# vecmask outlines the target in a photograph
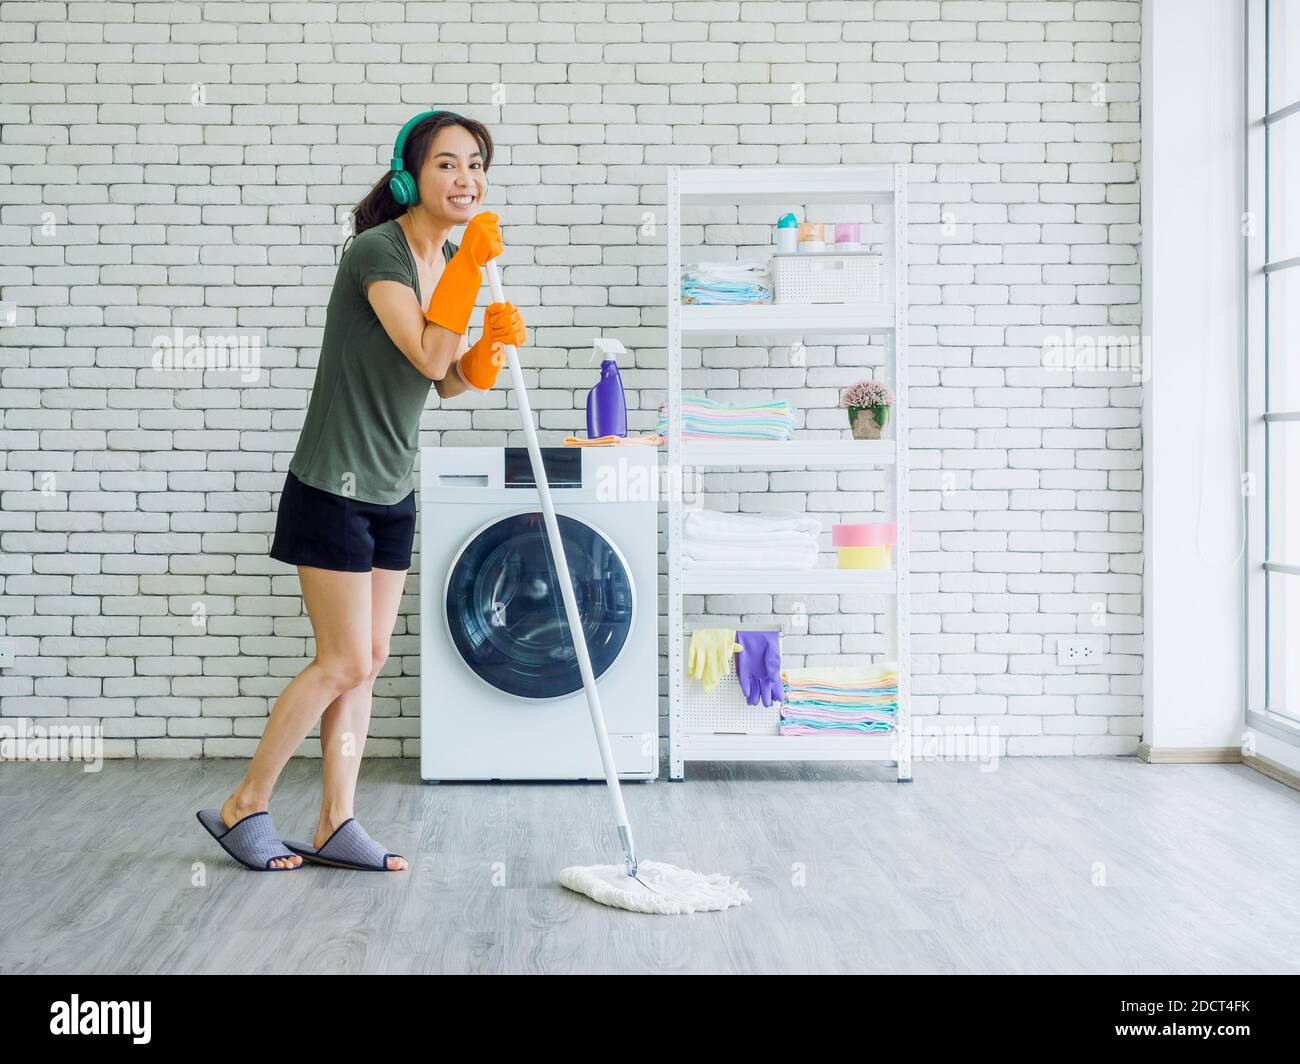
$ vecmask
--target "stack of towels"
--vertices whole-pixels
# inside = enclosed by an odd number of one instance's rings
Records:
[[[682,396],[682,439],[688,440],[745,439],[785,441],[793,438],[795,409],[786,399],[766,402],[728,403],[699,396]],[[658,404],[659,416],[655,433],[666,438],[668,427],[667,402]]]
[[[816,517],[791,511],[775,511],[764,514],[739,514],[702,509],[685,511],[682,546],[682,568],[711,569],[804,569],[816,566],[821,523]]]
[[[895,663],[887,663],[866,668],[826,666],[782,669],[783,700],[779,730],[781,735],[811,735],[891,732],[895,729],[898,709],[898,682]]]
[[[767,263],[702,262],[683,267],[681,283],[682,302],[686,304],[707,305],[728,305],[773,302],[773,291]]]

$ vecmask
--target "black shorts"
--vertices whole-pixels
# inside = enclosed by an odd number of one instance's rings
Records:
[[[288,472],[280,501],[270,556],[288,564],[351,572],[367,572],[374,568],[402,571],[410,568],[416,521],[415,491],[398,503],[387,505],[367,502],[335,494],[304,484]]]

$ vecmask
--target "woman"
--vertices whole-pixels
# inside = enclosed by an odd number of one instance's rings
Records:
[[[466,334],[485,263],[504,250],[497,215],[481,211],[494,144],[483,124],[442,110],[413,117],[396,139],[392,169],[352,211],[356,236],[345,247],[329,302],[315,384],[281,497],[271,557],[296,566],[316,643],[316,657],[280,694],[245,777],[220,808],[200,811],[197,818],[232,856],[259,872],[292,870],[307,860],[356,868],[401,871],[407,862],[371,839],[353,817],[354,793],[367,734],[374,682],[385,661],[411,557],[416,515],[412,474],[421,415],[431,383],[443,399],[492,388],[503,360],[499,345],[521,346],[527,337],[523,318],[509,302],[487,307],[482,336],[471,348]],[[324,789],[318,822],[311,842],[281,842],[270,821],[268,801],[280,771],[319,719]],[[466,225],[460,247],[447,241],[452,228]]]

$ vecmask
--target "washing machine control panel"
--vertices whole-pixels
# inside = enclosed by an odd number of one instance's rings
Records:
[[[550,488],[582,488],[582,450],[576,447],[540,447],[543,468]],[[536,483],[527,447],[504,447],[504,487],[536,489]]]

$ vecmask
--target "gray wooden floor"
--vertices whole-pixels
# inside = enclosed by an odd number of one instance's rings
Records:
[[[1242,766],[1147,766],[1130,759],[1008,759],[991,773],[972,763],[917,762],[913,785],[899,785],[874,765],[691,765],[683,783],[628,784],[625,791],[641,857],[738,875],[754,899],[743,909],[685,917],[646,916],[608,910],[557,886],[561,866],[618,860],[603,784],[420,784],[416,762],[372,760],[363,769],[358,817],[376,838],[408,857],[410,872],[382,875],[309,866],[291,874],[255,874],[238,867],[198,825],[194,810],[219,803],[243,771],[240,761],[113,761],[91,775],[70,764],[0,765],[0,970],[5,973],[656,972],[1298,972],[1300,963],[1300,794]],[[310,831],[318,804],[318,762],[290,764],[271,805],[277,827],[290,838]]]

